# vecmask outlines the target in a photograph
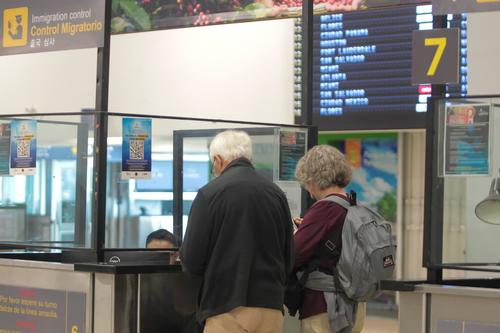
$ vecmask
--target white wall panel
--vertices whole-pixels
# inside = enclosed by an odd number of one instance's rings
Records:
[[[293,123],[293,68],[294,20],[280,20],[169,30],[112,36],[109,111],[132,113],[150,113],[168,115],[270,122]],[[95,104],[96,49],[79,50],[0,57],[0,113],[23,113],[28,109],[34,108],[39,112],[78,112],[83,108],[93,108]]]

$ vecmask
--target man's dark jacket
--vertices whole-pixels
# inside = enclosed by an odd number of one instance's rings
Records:
[[[241,158],[233,161],[225,168],[221,175],[199,190],[193,202],[181,251],[181,258],[184,268],[192,274],[203,276],[203,284],[200,293],[198,319],[201,323],[209,317],[228,312],[239,306],[268,308],[282,310],[285,283],[293,265],[292,223],[288,204],[285,196],[278,186],[257,173],[248,160]]]

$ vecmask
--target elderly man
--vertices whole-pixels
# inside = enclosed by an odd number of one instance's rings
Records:
[[[198,320],[205,323],[204,333],[278,333],[282,332],[283,318],[282,314],[285,282],[293,266],[292,251],[292,226],[290,212],[285,195],[276,185],[257,173],[251,162],[252,149],[250,137],[244,132],[231,130],[220,133],[214,138],[210,146],[210,156],[216,178],[198,191],[190,212],[185,238],[181,250],[181,260],[187,272],[204,277],[199,300]]]

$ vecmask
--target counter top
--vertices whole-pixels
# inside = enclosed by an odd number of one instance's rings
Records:
[[[161,263],[149,262],[146,263],[142,262],[128,262],[124,263],[74,263],[74,271],[91,272],[97,273],[118,274],[137,274],[150,273],[181,272],[182,269],[181,265],[174,265]]]
[[[462,291],[477,293],[477,289],[485,290],[486,288],[490,294],[492,289],[496,289],[500,296],[500,279],[494,278],[482,278],[478,279],[461,279],[443,280],[441,284],[432,284],[425,280],[421,281],[388,280],[381,281],[381,290],[425,293],[429,292],[436,293],[442,293],[446,294],[453,290],[452,293],[459,289]]]
[[[414,281],[394,280],[383,280],[380,284],[380,289],[388,291],[409,291],[411,292],[415,290],[415,285],[423,283],[426,283],[426,281]]]
[[[48,270],[54,270],[73,271],[74,269],[73,264],[69,264],[57,262],[40,261],[12,258],[14,259],[6,258],[0,258],[0,266],[19,267],[28,268],[32,268]]]
[[[460,296],[492,298],[500,298],[500,290],[492,288],[485,288],[469,286],[441,285],[424,284],[420,285],[415,285],[415,292],[420,293],[430,294],[451,295],[455,296],[458,295]]]

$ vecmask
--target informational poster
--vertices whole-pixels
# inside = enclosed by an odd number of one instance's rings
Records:
[[[306,153],[306,132],[301,131],[281,130],[279,140],[280,140],[279,151],[279,181],[295,181],[295,170],[298,160]]]
[[[472,12],[497,11],[500,11],[500,0],[432,0],[433,10],[433,14],[436,15],[458,14]]]
[[[0,176],[9,175],[10,171],[10,136],[11,138],[10,124],[0,124]]]
[[[463,104],[459,105],[450,105],[446,107],[446,114],[444,128],[445,147],[444,148],[444,176],[453,176],[488,175],[490,172],[490,112],[491,106],[488,104]]]
[[[78,333],[86,331],[85,325],[86,309],[86,295],[83,293],[55,290],[12,286],[8,285],[0,285],[0,332],[16,333],[47,332],[59,332]]]
[[[0,55],[6,55],[86,48],[102,47],[104,43],[104,9],[105,1],[99,0],[13,0],[9,1],[0,1]]]
[[[397,210],[398,152],[398,135],[394,133],[374,133],[368,134],[350,133],[348,134],[319,134],[319,144],[328,144],[337,148],[345,155],[348,162],[353,168],[353,174],[351,182],[346,189],[347,191],[354,190],[357,194],[357,198],[360,203],[378,211],[387,221],[396,222]]]
[[[285,194],[286,196],[290,211],[292,217],[297,217],[301,216],[301,211],[302,205],[301,207],[302,190],[300,184],[297,182],[291,182],[287,181],[283,182],[278,181],[274,183],[276,183]]]
[[[10,125],[11,127],[10,154],[10,175],[35,175],[36,171],[37,133],[37,124],[36,120],[13,120]]]
[[[151,179],[152,151],[152,123],[151,119],[133,118],[122,118],[122,131],[123,135],[122,148],[122,179]]]

